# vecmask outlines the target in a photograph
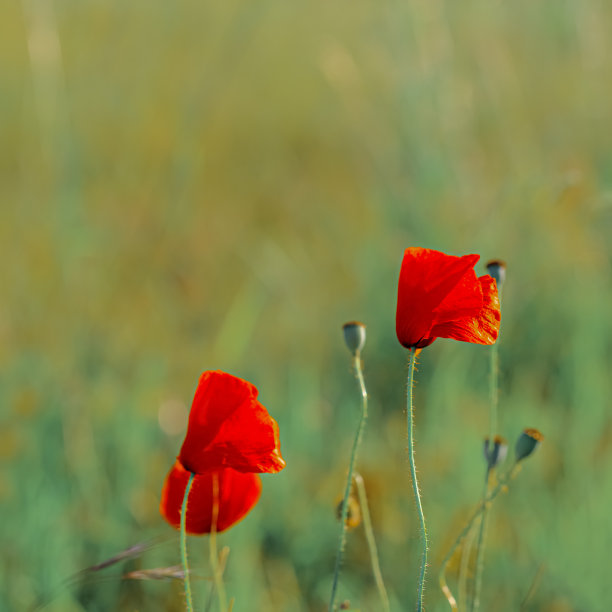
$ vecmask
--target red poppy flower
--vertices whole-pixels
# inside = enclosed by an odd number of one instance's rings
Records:
[[[191,408],[187,433],[177,460],[167,476],[162,492],[160,512],[172,526],[179,527],[182,503],[190,472],[195,474],[187,505],[186,530],[191,533],[209,533],[212,526],[213,494],[213,476],[217,474],[219,486],[219,508],[217,531],[223,531],[244,517],[259,499],[261,484],[256,472],[278,472],[286,465],[280,454],[278,426],[262,404],[257,401],[258,390],[249,382],[220,371],[207,371],[201,375]]]
[[[265,407],[256,400],[258,392],[255,386],[244,380],[220,371],[207,371],[202,374],[195,394],[190,413],[187,433],[178,458],[186,469],[195,473],[201,473],[210,469],[229,467],[242,472],[279,472],[286,464],[280,454],[278,425],[269,415]]]
[[[213,475],[218,474],[219,507],[216,528],[218,532],[224,531],[242,519],[256,505],[261,493],[261,479],[257,474],[240,472],[229,468],[218,470],[210,470],[202,474],[195,475],[188,498],[186,520],[186,532],[193,534],[201,534],[210,533],[212,529],[213,507]],[[176,528],[180,527],[181,510],[184,496],[190,473],[177,461],[166,478],[162,492],[160,510],[165,519]]]
[[[479,255],[451,256],[435,250],[420,248],[407,248],[404,254],[399,279],[396,321],[396,333],[401,344],[407,348],[422,348],[432,343],[438,336],[478,344],[493,344],[497,338],[500,322],[500,308],[496,284],[493,278],[488,275],[477,277],[473,268],[479,259]]]

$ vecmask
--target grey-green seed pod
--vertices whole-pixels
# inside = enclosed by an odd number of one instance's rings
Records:
[[[506,459],[508,447],[507,442],[502,436],[495,436],[493,440],[493,445],[488,438],[485,438],[483,452],[484,450],[484,456],[490,470],[491,469],[502,463]]]
[[[349,350],[354,355],[359,354],[365,344],[366,338],[366,327],[363,323],[356,321],[352,321],[344,324],[343,329],[345,342]]]
[[[521,434],[517,440],[515,447],[516,462],[520,461],[532,454],[537,448],[543,439],[543,435],[536,429],[530,428],[526,428]]]
[[[487,271],[495,280],[499,291],[501,289],[506,277],[506,263],[501,260],[490,260],[486,265]]]

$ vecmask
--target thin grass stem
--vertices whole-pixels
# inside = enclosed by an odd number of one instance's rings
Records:
[[[420,532],[422,544],[421,561],[417,589],[417,599],[416,608],[417,612],[422,612],[423,606],[423,598],[425,577],[426,571],[428,546],[426,525],[421,500],[416,471],[414,453],[413,418],[413,395],[414,373],[417,349],[413,347],[409,351],[409,367],[407,389],[407,419],[408,441],[408,451],[410,468],[413,490],[416,503],[420,526]]]
[[[520,612],[525,612],[527,609],[529,603],[539,586],[544,572],[547,566],[543,563],[540,563],[537,570],[533,580],[526,595],[521,604],[520,608]]]
[[[346,539],[346,522],[348,514],[348,501],[352,485],[354,466],[356,462],[357,452],[362,438],[365,425],[367,418],[367,404],[368,398],[363,375],[359,350],[353,356],[353,364],[358,381],[362,397],[362,411],[357,431],[353,442],[349,465],[347,478],[344,495],[341,506],[340,525],[340,532],[336,557],[331,596],[328,611],[333,612],[336,598],[339,576],[342,562]]]
[[[501,478],[497,484],[487,496],[485,500],[481,501],[455,540],[453,544],[442,561],[439,576],[439,581],[440,587],[447,599],[449,604],[453,610],[457,610],[457,603],[448,586],[446,579],[446,573],[447,567],[456,550],[472,528],[475,522],[482,514],[485,507],[493,502],[497,496],[517,474],[520,468],[520,464],[516,461],[505,477]]]
[[[476,565],[473,595],[470,608],[471,612],[475,612],[479,609],[480,603],[480,596],[482,585],[482,578],[484,567],[484,554],[487,528],[488,524],[489,506],[486,501],[489,491],[491,468],[487,465],[485,481],[482,498],[482,514],[481,518],[476,549]],[[494,439],[490,438],[491,442]]]
[[[476,550],[476,564],[473,595],[470,610],[472,612],[477,612],[480,606],[480,598],[484,568],[484,559],[488,522],[488,507],[485,501],[490,489],[490,479],[491,467],[487,465],[484,488],[482,498],[484,506],[479,531]],[[490,394],[489,427],[489,446],[493,446],[495,437],[497,432],[499,393],[499,360],[498,341],[490,347]]]
[[[211,531],[209,538],[209,546],[210,562],[213,573],[214,583],[216,589],[219,608],[219,612],[228,612],[227,599],[220,569],[218,552],[217,551],[217,526],[219,510],[219,480],[218,473],[214,472],[212,481],[213,493],[213,505]]]
[[[375,579],[381,602],[383,612],[389,612],[390,608],[387,592],[384,583],[380,566],[376,542],[375,540],[364,481],[362,477],[359,473],[355,472],[354,479],[356,484],[363,521],[364,529],[369,548],[373,574]]]
[[[489,439],[491,445],[495,437],[498,433],[498,416],[499,394],[499,356],[498,341],[490,347],[490,371],[489,375],[490,391],[489,430]]]
[[[230,550],[228,546],[224,546],[221,550],[218,556],[219,562],[219,572],[222,578],[224,573],[226,565]],[[211,609],[213,600],[216,590],[213,575],[213,583],[212,587],[209,592],[208,600],[204,609],[207,612]],[[232,603],[232,599],[230,602],[230,608]]]
[[[474,542],[476,535],[476,526],[474,523],[465,537],[461,549],[458,582],[458,592],[457,605],[459,610],[466,610],[468,603],[468,584],[470,564]]]
[[[191,588],[187,551],[186,532],[186,518],[188,498],[194,480],[195,474],[191,473],[186,487],[182,504],[180,526],[180,544],[181,558],[184,575],[184,583],[186,606],[187,612],[193,612],[193,602]]]

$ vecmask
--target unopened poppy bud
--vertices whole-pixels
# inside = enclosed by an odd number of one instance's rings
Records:
[[[506,440],[500,436],[495,436],[491,445],[489,438],[486,438],[484,442],[484,457],[490,470],[491,469],[502,463],[506,458],[508,447]]]
[[[504,261],[500,260],[490,260],[486,265],[487,271],[495,280],[500,290],[505,280],[506,274],[506,265]]]
[[[344,337],[346,345],[353,355],[359,354],[365,343],[366,337],[366,327],[363,323],[356,321],[352,321],[344,324],[343,327]]]
[[[517,440],[515,448],[516,461],[518,462],[532,454],[537,448],[543,439],[543,436],[537,429],[529,428],[523,431]]]
[[[345,525],[348,530],[355,528],[361,523],[361,512],[359,504],[356,498],[351,494],[347,501],[347,515]],[[340,501],[336,508],[336,516],[338,520],[341,520],[342,510],[342,501]]]

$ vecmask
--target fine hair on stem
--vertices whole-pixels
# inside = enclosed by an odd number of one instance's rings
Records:
[[[184,574],[184,583],[186,606],[187,612],[193,612],[193,602],[187,553],[186,532],[186,518],[189,494],[196,474],[190,473],[183,499],[181,511],[180,526],[180,544],[181,558]]]

